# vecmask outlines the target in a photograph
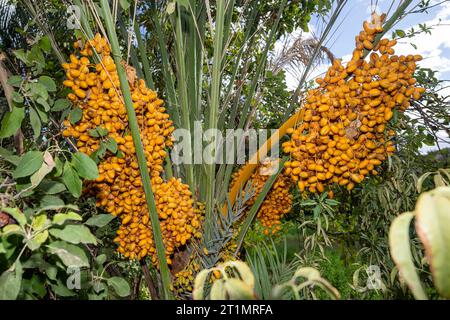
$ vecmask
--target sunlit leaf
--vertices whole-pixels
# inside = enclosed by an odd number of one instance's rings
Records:
[[[426,300],[427,296],[424,290],[413,261],[413,257],[411,253],[409,233],[410,224],[415,214],[411,212],[406,212],[397,217],[392,223],[389,232],[389,243],[391,255],[399,270],[401,278],[406,282],[409,288],[410,288],[416,299],[422,300]]]

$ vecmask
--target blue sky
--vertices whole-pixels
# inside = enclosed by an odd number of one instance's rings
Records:
[[[344,10],[341,21],[342,22],[335,35],[330,42],[332,43],[332,51],[338,56],[343,56],[349,54],[349,44],[353,44],[354,40],[354,36],[358,33],[362,26],[362,21],[367,20],[372,9],[371,2],[376,2],[369,0],[351,0]],[[434,28],[433,33],[441,35],[442,47],[446,47],[444,55],[448,58],[450,55],[450,33],[446,33],[450,31],[450,1],[446,2],[429,10],[428,13],[417,13],[408,15],[395,26],[395,29],[401,29],[406,30],[421,23],[426,23],[429,25],[438,23],[437,17],[443,17],[442,25]],[[376,8],[379,13],[387,12],[392,1],[390,0],[378,0],[378,4]],[[425,43],[415,43],[419,46],[418,51],[424,47]],[[317,24],[317,19],[313,19],[312,24]],[[408,46],[409,51],[416,50],[412,47]],[[413,1],[413,5],[420,1]],[[443,1],[433,1],[437,3]],[[396,3],[401,2],[397,0]],[[444,44],[446,41],[446,46]]]

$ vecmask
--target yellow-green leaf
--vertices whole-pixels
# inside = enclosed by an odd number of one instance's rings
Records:
[[[410,246],[409,229],[411,221],[415,214],[411,212],[406,212],[397,217],[392,223],[389,232],[389,243],[391,255],[398,268],[402,278],[406,283],[417,300],[426,300],[427,296],[420,281],[414,262]]]
[[[432,271],[433,281],[440,295],[446,298],[450,299],[450,187],[440,187],[425,193],[420,196],[416,205],[416,229],[421,240],[425,248],[425,252]]]
[[[13,176],[15,179],[29,176],[36,172],[41,167],[44,160],[42,152],[38,151],[30,151],[26,153],[26,154],[22,156],[17,167],[13,173]]]
[[[224,286],[226,291],[228,294],[230,300],[254,300],[255,298],[254,292],[252,287],[248,286],[245,282],[235,278],[231,278],[226,280],[225,281]]]
[[[7,112],[4,116],[1,123],[0,134],[0,138],[5,138],[14,135],[21,126],[21,124],[25,116],[25,113],[24,108],[14,106],[11,112]]]

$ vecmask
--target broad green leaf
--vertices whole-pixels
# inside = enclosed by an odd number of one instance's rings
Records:
[[[47,226],[49,221],[46,214],[44,213],[33,217],[31,225],[34,231],[39,231],[46,227]]]
[[[71,124],[75,124],[79,121],[81,120],[82,116],[82,110],[78,107],[74,107],[69,114],[69,116],[68,118]]]
[[[423,193],[418,199],[415,210],[416,216],[416,230],[425,248],[425,252],[431,268],[434,283],[440,295],[450,300],[450,187],[439,187],[429,192]]]
[[[21,76],[17,75],[14,75],[9,78],[7,82],[8,84],[14,87],[20,87],[21,84],[23,80]]]
[[[3,236],[7,236],[12,234],[16,234],[24,236],[25,235],[23,230],[19,225],[15,224],[10,224],[8,225],[7,225],[0,230],[0,234]]]
[[[52,92],[56,91],[56,85],[53,79],[48,76],[40,76],[39,79],[39,83],[46,87],[47,91]]]
[[[46,242],[47,239],[49,234],[47,230],[44,230],[36,235],[35,237],[27,241],[27,246],[28,246],[30,250],[34,251],[40,248],[41,245]]]
[[[54,172],[55,177],[60,177],[63,172],[64,163],[61,161],[59,157],[56,157],[55,160],[55,169],[56,167],[55,174]]]
[[[37,243],[42,244],[47,240],[48,236],[48,230],[44,230],[44,231],[39,233],[39,234],[36,235],[34,239]]]
[[[33,130],[34,136],[33,134],[34,139],[36,139],[40,136],[41,132],[41,126],[42,128],[41,121],[37,112],[34,108],[31,107],[29,110],[30,123]]]
[[[34,190],[29,182],[25,182],[17,181],[16,187],[16,191],[20,193],[22,199],[23,198],[28,197],[34,193]]]
[[[48,264],[43,267],[48,278],[52,280],[56,280],[57,278],[58,268],[56,266],[49,264]]]
[[[104,127],[99,126],[94,130],[96,130],[100,137],[104,137],[109,133],[108,129],[104,128]]]
[[[4,159],[10,163],[16,166],[17,166],[20,160],[20,157],[16,155],[11,151],[4,148],[0,147],[0,157]]]
[[[93,290],[94,288],[95,293],[99,294],[99,293],[103,292],[103,294],[107,292],[108,288],[108,285],[105,283],[101,281],[94,281],[93,285],[92,283]]]
[[[90,226],[103,227],[115,218],[110,214],[100,214],[98,215],[93,216],[89,219],[84,223]]]
[[[87,179],[92,180],[98,178],[99,174],[98,169],[96,164],[90,157],[83,153],[79,152],[78,152],[73,155],[71,163],[80,176]]]
[[[37,103],[43,107],[45,112],[49,112],[50,110],[50,106],[47,101],[48,100],[41,97],[38,97],[36,100]]]
[[[127,281],[124,279],[120,277],[112,277],[107,279],[107,282],[109,286],[111,286],[120,297],[125,297],[129,295],[130,293],[130,287]]]
[[[62,228],[51,228],[49,231],[51,235],[65,241],[75,244],[83,243],[90,244],[97,244],[96,238],[95,238],[87,227],[83,225],[67,225]]]
[[[13,176],[15,179],[29,176],[38,170],[41,166],[44,160],[42,152],[38,151],[29,151],[22,156],[17,167],[13,173]]]
[[[13,54],[19,59],[26,64],[28,64],[29,63],[26,52],[22,49],[18,49],[18,50],[13,51]]]
[[[47,245],[48,251],[52,254],[57,255],[66,266],[71,267],[89,267],[89,261],[87,256],[85,252],[78,246],[61,241],[55,241]]]
[[[6,270],[0,277],[0,300],[15,300],[20,292],[22,277],[22,270],[20,262],[16,262],[14,270]]]
[[[42,299],[47,293],[46,285],[45,281],[42,281],[38,274],[34,273],[31,277],[31,279],[23,279],[22,286],[23,284],[23,291],[24,299],[31,299],[33,300],[37,298]]]
[[[36,212],[36,214],[38,214],[42,212],[50,211],[54,211],[62,209],[76,210],[80,210],[79,209],[76,205],[70,204],[67,204],[63,205],[58,205],[39,207],[39,208]]]
[[[90,136],[95,137],[103,137],[107,135],[109,131],[105,128],[100,126],[90,130],[88,132]]]
[[[59,213],[54,215],[52,222],[53,224],[60,225],[64,224],[67,220],[82,221],[82,217],[78,214],[74,212],[70,211],[67,213]]]
[[[104,142],[101,142],[99,147],[96,151],[92,153],[90,157],[97,163],[102,159],[105,154],[107,150]]]
[[[95,259],[96,263],[101,266],[105,263],[107,256],[104,254],[102,254],[98,256]]]
[[[12,100],[16,103],[20,105],[21,104],[25,101],[24,100],[23,96],[18,93],[19,92],[14,91],[12,94]]]
[[[120,150],[118,150],[116,154],[116,157],[119,158],[123,158],[124,157],[124,153]]]
[[[65,99],[59,99],[55,101],[51,110],[55,112],[64,110],[70,107],[71,103],[69,100]]]
[[[21,126],[23,120],[25,116],[24,108],[14,106],[11,112],[7,112],[4,116],[1,123],[0,134],[0,138],[4,138],[9,137],[15,134]]]
[[[406,212],[394,219],[389,230],[389,244],[391,255],[398,268],[402,278],[406,283],[412,292],[415,298],[419,300],[428,300],[427,296],[424,290],[414,264],[410,246],[409,230],[411,221],[415,214],[411,212]]]
[[[40,208],[49,207],[60,208],[64,207],[65,203],[64,202],[60,197],[53,195],[46,195],[41,199],[40,204]]]
[[[398,35],[400,37],[405,37],[406,33],[402,30],[400,29],[396,29],[398,30],[395,30],[396,35]]]
[[[42,253],[34,253],[25,260],[27,261],[24,261],[22,267],[25,269],[31,269],[38,268],[42,265],[45,265],[46,263]]]
[[[50,52],[51,48],[51,43],[49,37],[46,35],[41,38],[38,43],[40,48],[45,52]]]
[[[92,137],[96,138],[100,137],[99,133],[98,133],[97,129],[90,129],[92,130],[88,130],[88,134]]]
[[[48,123],[49,119],[48,118],[47,112],[43,110],[42,109],[38,104],[36,109],[35,109],[37,112],[40,118],[42,123]]]
[[[33,67],[37,70],[34,71],[35,76],[41,73],[43,68],[44,68],[46,62],[42,51],[39,46],[33,45],[35,46],[32,46],[30,51],[27,54],[28,61],[34,63]]]
[[[106,148],[114,154],[118,151],[118,147],[117,142],[112,138],[110,138],[106,140],[105,144]]]
[[[34,82],[30,83],[30,90],[32,95],[37,99],[40,97],[47,101],[48,97],[48,92],[46,87],[42,84],[38,82]]]
[[[32,187],[35,187],[39,185],[41,181],[45,178],[46,175],[52,171],[55,166],[55,163],[52,156],[51,155],[48,151],[45,151],[44,154],[43,159],[44,157],[44,162],[42,163],[41,168],[37,171],[31,176],[30,180]]]
[[[19,208],[2,208],[2,210],[11,216],[17,221],[20,226],[24,226],[27,222],[26,216],[23,213]]]
[[[61,279],[57,279],[57,283],[56,284],[52,283],[50,284],[52,289],[55,293],[57,296],[66,297],[72,297],[76,295],[77,294],[73,291],[67,288],[67,285],[62,282]]]
[[[38,189],[43,192],[50,195],[56,194],[64,191],[66,188],[64,184],[56,181],[48,180],[44,179],[39,185]]]
[[[45,177],[48,174],[53,170],[53,167],[50,167],[48,164],[44,163],[43,163],[39,170],[34,173],[33,174],[30,179],[31,185],[33,188],[37,187]]]
[[[63,176],[62,174],[62,179],[67,188],[73,196],[77,198],[81,195],[82,187],[82,182],[75,170],[74,170],[70,164],[70,163],[66,162],[64,165]]]

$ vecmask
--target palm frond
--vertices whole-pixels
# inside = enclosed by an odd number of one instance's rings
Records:
[[[278,284],[288,281],[293,275],[299,264],[299,259],[294,259],[288,262],[287,247],[287,241],[284,237],[282,247],[278,246],[271,237],[270,241],[265,241],[255,246],[248,248],[246,259],[255,277],[255,290],[258,297],[265,300],[273,298],[272,294],[273,288]],[[285,293],[285,298],[289,298],[288,293]]]
[[[16,6],[9,0],[0,0],[0,28],[3,29],[7,29],[12,17],[16,14]]]
[[[319,49],[319,53],[316,59],[316,62],[324,62],[327,60],[332,63],[334,61],[335,57],[331,50],[323,45],[314,37],[305,37],[302,33],[292,41],[286,40],[281,51],[278,54],[272,61],[271,64],[273,74],[276,74],[283,69],[287,68],[292,71],[293,74],[300,74],[302,69],[308,64],[313,56],[315,51]]]
[[[231,241],[234,236],[235,225],[243,216],[247,208],[246,204],[254,195],[254,189],[249,182],[243,191],[238,194],[244,194],[244,197],[238,197],[234,206],[232,206],[228,198],[228,208],[226,214],[221,214],[222,208],[217,208],[217,215],[218,219],[212,219],[208,222],[210,225],[204,227],[205,232],[201,241],[197,248],[197,252],[202,262],[202,268],[210,268],[216,265],[219,261],[223,252],[223,248]]]

